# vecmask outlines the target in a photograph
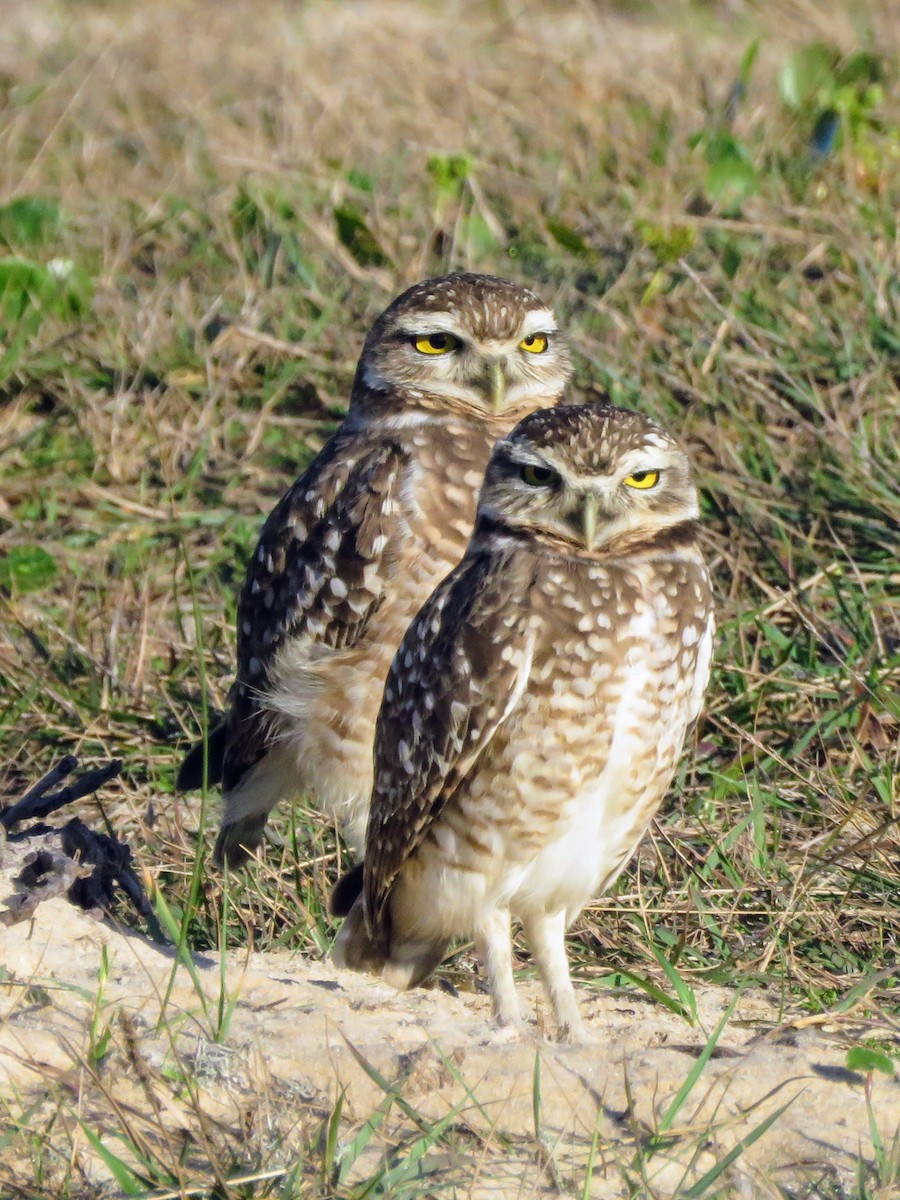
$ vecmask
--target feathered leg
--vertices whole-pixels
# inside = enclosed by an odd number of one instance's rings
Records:
[[[523,918],[523,930],[537,966],[557,1025],[558,1036],[561,1041],[582,1042],[587,1041],[587,1034],[578,1008],[576,996],[571,980],[565,944],[565,910],[552,913],[542,913]]]
[[[522,1019],[514,982],[512,967],[512,944],[509,911],[494,909],[485,914],[474,932],[476,950],[484,966],[493,1002],[494,1019],[497,1025],[515,1030],[522,1030]]]

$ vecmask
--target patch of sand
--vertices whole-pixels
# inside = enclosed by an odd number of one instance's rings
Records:
[[[386,1097],[376,1072],[401,1095],[361,1155],[344,1155],[342,1187],[386,1169],[421,1176],[421,1193],[453,1179],[456,1196],[504,1198],[552,1193],[611,1198],[630,1194],[625,1178],[647,1178],[650,1196],[681,1195],[781,1107],[785,1111],[725,1169],[716,1186],[728,1181],[735,1196],[769,1195],[762,1181],[853,1180],[859,1154],[873,1155],[866,1092],[886,1142],[900,1125],[900,1081],[877,1074],[869,1080],[845,1068],[846,1050],[867,1028],[865,1021],[802,1019],[784,1025],[767,995],[744,993],[692,1091],[655,1149],[651,1138],[734,995],[711,987],[698,992],[699,1029],[692,1027],[642,995],[581,989],[584,1013],[595,1043],[570,1048],[540,1039],[506,1043],[491,1026],[488,998],[427,989],[400,996],[375,981],[281,953],[233,953],[222,970],[216,955],[194,955],[194,971],[173,964],[172,952],[77,910],[58,895],[38,905],[30,919],[0,927],[0,1093],[11,1119],[36,1104],[27,1125],[44,1129],[42,1173],[72,1162],[92,1188],[112,1179],[85,1126],[126,1162],[138,1161],[114,1130],[168,1167],[177,1188],[252,1169],[266,1171],[322,1153],[323,1133],[338,1097],[344,1094],[339,1143],[343,1149]],[[0,1173],[35,1170],[35,1150],[16,1138],[0,1154]],[[421,1130],[449,1116],[446,1134],[411,1166]],[[9,846],[0,876],[0,902],[12,895],[17,848]],[[534,986],[520,985],[540,1024],[546,1011]],[[535,1057],[539,1058],[540,1129],[535,1137]],[[593,1175],[584,1189],[593,1140]]]

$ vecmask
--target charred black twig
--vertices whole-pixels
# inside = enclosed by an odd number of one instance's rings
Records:
[[[69,775],[78,765],[78,759],[72,755],[67,755],[47,773],[15,804],[0,811],[0,823],[8,830],[21,820],[25,819],[29,806],[44,796],[47,791]]]
[[[67,756],[15,804],[0,813],[0,821],[8,831],[24,820],[45,817],[72,802],[97,791],[104,784],[119,774],[122,768],[122,760],[115,759],[103,767],[89,771],[73,783],[47,796],[48,789],[72,772],[79,761],[73,756]]]
[[[120,887],[146,923],[154,940],[167,941],[133,868],[131,849],[114,836],[93,831],[76,817],[60,828],[53,828],[42,823],[41,819],[80,798],[97,792],[102,785],[121,773],[122,760],[112,760],[106,765],[89,771],[63,789],[50,791],[77,768],[78,759],[70,754],[57,764],[17,802],[0,812],[0,823],[15,842],[52,833],[60,836],[62,856],[91,869],[79,872],[74,880],[66,880],[65,890],[70,901],[84,909],[99,908],[106,912],[114,905],[116,884]],[[29,869],[34,877],[23,875],[19,882],[34,890],[45,887],[50,873],[59,874],[57,863],[44,866],[39,854]],[[30,828],[11,834],[15,827],[28,820],[37,821]]]
[[[69,898],[83,908],[99,907],[107,911],[114,901],[114,885],[118,884],[146,922],[155,940],[166,941],[152,908],[132,867],[132,852],[126,844],[113,837],[90,830],[79,818],[74,818],[61,829],[63,850],[69,857],[95,868],[91,874],[75,881],[69,892]]]

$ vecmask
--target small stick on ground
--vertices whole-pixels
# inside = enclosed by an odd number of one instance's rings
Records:
[[[15,804],[4,809],[0,814],[0,822],[8,830],[27,817],[31,807],[45,795],[47,791],[69,775],[78,765],[78,759],[72,755],[67,755],[49,771]]]
[[[55,832],[61,836],[63,855],[93,868],[86,876],[80,876],[66,889],[69,900],[83,908],[100,908],[107,912],[113,901],[115,884],[119,885],[146,923],[153,939],[160,942],[167,941],[131,863],[132,855],[129,847],[114,836],[94,832],[76,817],[58,830],[39,823],[10,836],[16,841]],[[67,786],[57,791],[50,791],[78,767],[78,759],[69,754],[61,760],[15,803],[0,812],[0,827],[9,832],[25,821],[40,820],[74,801],[96,792],[106,783],[120,774],[123,762],[117,759],[87,772]],[[36,879],[35,886],[43,885],[43,881]]]

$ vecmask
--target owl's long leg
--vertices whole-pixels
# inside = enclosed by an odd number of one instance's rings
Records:
[[[532,914],[523,918],[523,930],[537,966],[556,1021],[559,1039],[563,1041],[583,1042],[589,1039],[581,1017],[570,975],[565,945],[566,915],[564,909],[557,912]]]
[[[512,943],[509,911],[493,909],[484,914],[474,932],[476,950],[484,966],[493,1003],[494,1020],[500,1026],[517,1030],[522,1028],[521,1013],[515,989],[512,967]]]

